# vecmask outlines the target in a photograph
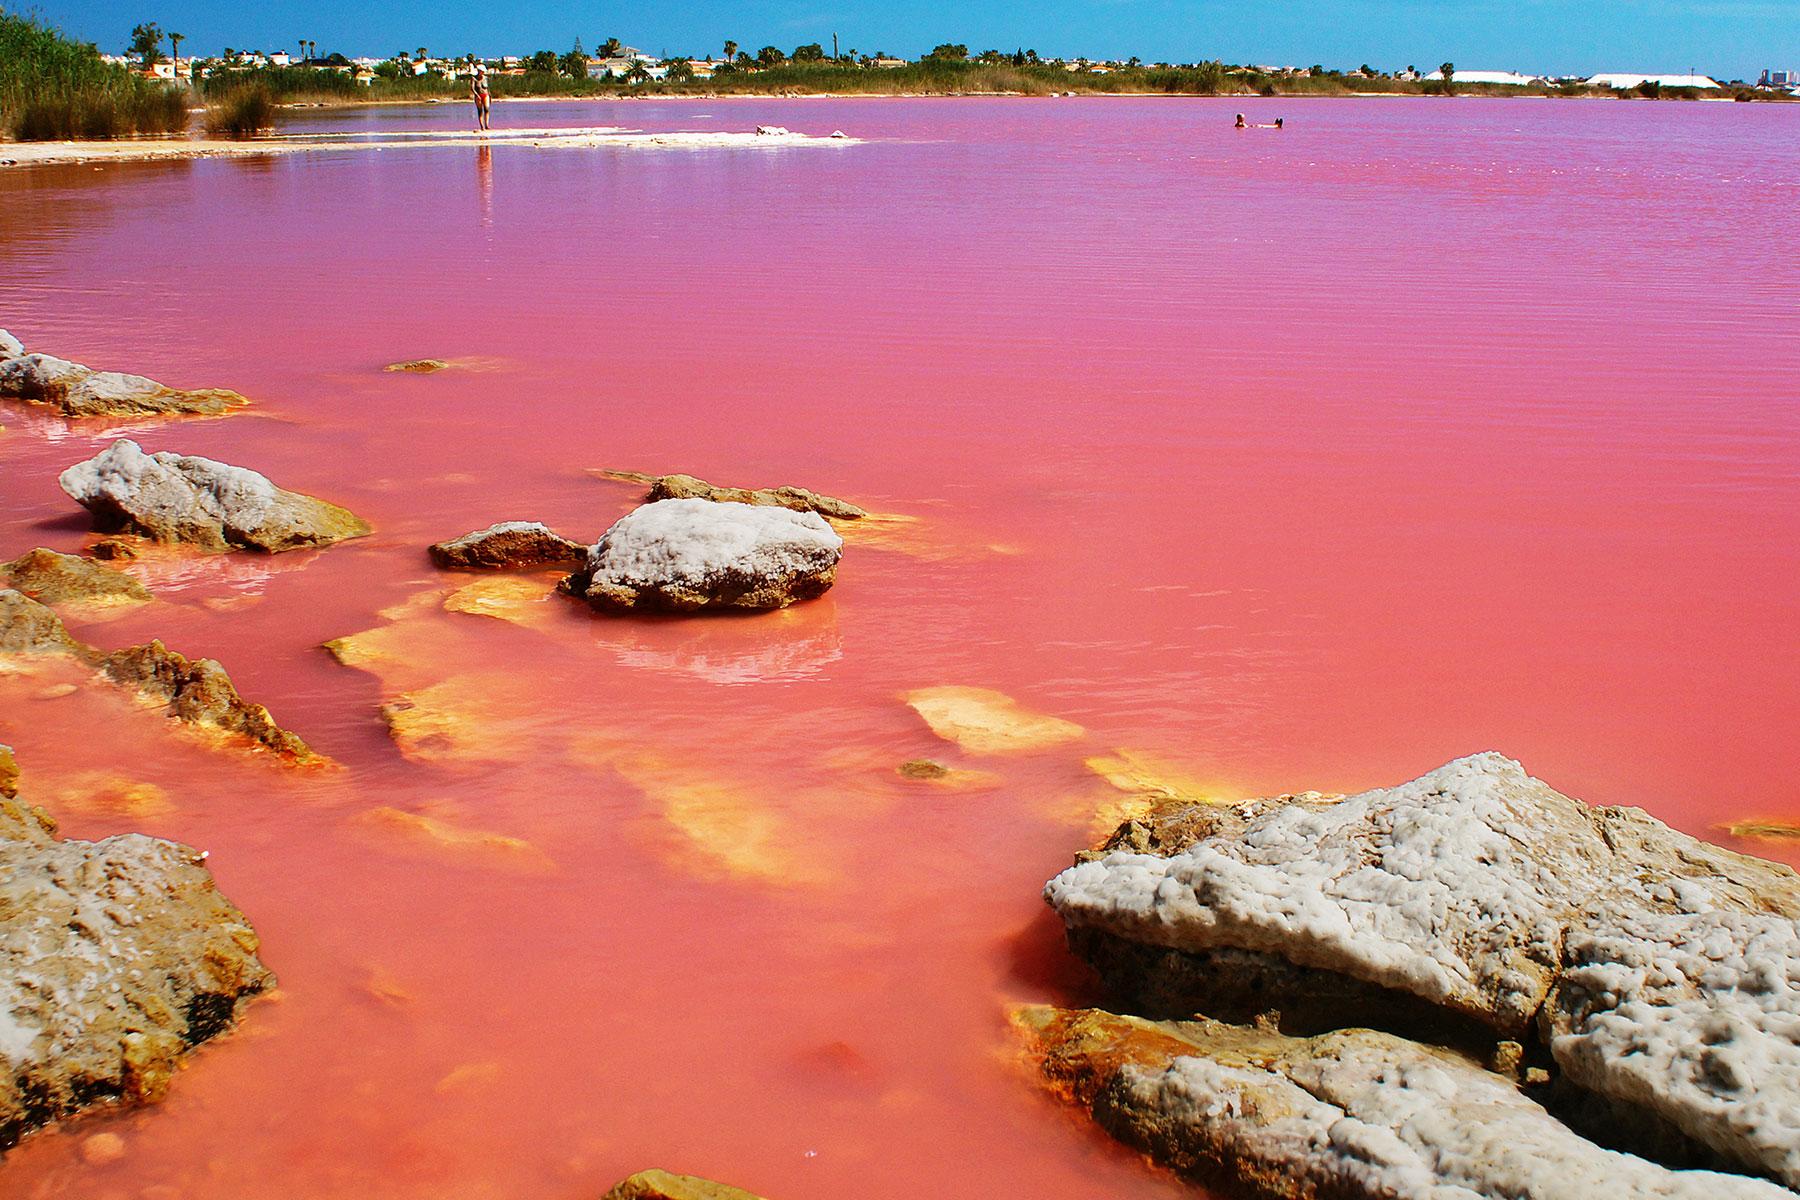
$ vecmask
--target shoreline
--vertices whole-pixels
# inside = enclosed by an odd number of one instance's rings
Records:
[[[285,155],[319,151],[382,151],[399,149],[514,147],[524,149],[654,149],[659,150],[774,149],[823,146],[842,147],[864,144],[850,136],[822,136],[788,132],[772,134],[738,131],[693,131],[649,132],[608,126],[562,130],[496,130],[486,133],[433,130],[392,131],[368,136],[352,131],[240,140],[172,137],[81,142],[0,142],[0,170],[34,167]]]

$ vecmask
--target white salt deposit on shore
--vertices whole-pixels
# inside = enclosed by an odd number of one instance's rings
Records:
[[[662,133],[600,127],[568,130],[501,130],[484,134],[447,131],[397,131],[362,139],[360,135],[341,133],[239,141],[210,139],[170,139],[133,141],[0,143],[0,168],[219,157],[245,157],[317,151],[350,151],[487,146],[506,146],[548,149],[638,148],[653,149],[708,149],[846,146],[861,144],[856,138],[783,132],[778,134],[720,131],[681,131]]]

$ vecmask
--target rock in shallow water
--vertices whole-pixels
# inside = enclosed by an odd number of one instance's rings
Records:
[[[51,408],[67,417],[135,417],[169,415],[218,415],[249,403],[241,394],[223,389],[187,390],[172,388],[142,376],[109,371],[97,371],[82,364],[40,353],[25,354],[15,339],[0,330],[0,334],[0,396]]]
[[[752,489],[716,486],[694,476],[685,474],[673,474],[654,478],[647,502],[669,499],[702,499],[714,501],[776,507],[815,512],[825,517],[842,520],[860,519],[868,515],[864,509],[843,500],[813,492],[804,488],[786,485],[772,488]]]
[[[1412,783],[1331,802],[1253,802],[1228,806],[1173,804],[1121,830],[1114,850],[1061,873],[1045,891],[1080,949],[1120,994],[1156,997],[1159,1007],[1214,1012],[1241,1006],[1247,990],[1286,1015],[1290,1002],[1343,1023],[1424,1022],[1434,1012],[1547,1048],[1560,1074],[1627,1117],[1675,1131],[1746,1170],[1800,1185],[1800,987],[1800,881],[1790,869],[1698,842],[1633,809],[1593,809],[1553,791],[1498,754],[1458,760]]]
[[[652,1169],[632,1175],[607,1192],[601,1200],[761,1200],[757,1196],[737,1188],[696,1177],[676,1174],[658,1169]]]
[[[774,609],[824,594],[833,584],[844,541],[815,513],[693,499],[674,499],[645,504],[617,521],[589,552],[586,566],[565,582],[564,589],[604,610],[656,609],[688,613],[708,608]]]
[[[12,1145],[29,1130],[108,1100],[148,1101],[160,1098],[185,1052],[232,1026],[249,998],[273,985],[273,977],[257,958],[258,940],[240,912],[218,892],[199,852],[178,844],[131,833],[95,842],[58,840],[49,819],[15,799],[0,800],[0,976],[0,1149]]]
[[[445,569],[488,570],[578,566],[586,560],[589,547],[554,532],[539,522],[510,521],[495,524],[485,529],[430,546],[427,551],[435,564]]]
[[[149,590],[132,576],[88,559],[38,548],[0,566],[0,575],[16,590],[44,604],[70,604],[113,607],[145,603],[153,599]]]
[[[327,502],[278,488],[259,473],[204,458],[170,453],[145,454],[136,442],[123,438],[92,459],[66,469],[58,479],[64,491],[94,514],[96,526],[106,532],[130,531],[156,541],[186,543],[211,551],[245,548],[272,553],[323,545],[368,534],[371,528],[354,514]]]
[[[75,640],[52,610],[10,588],[0,588],[0,655],[66,655],[98,671],[102,676],[166,707],[168,715],[187,724],[247,739],[295,766],[325,762],[301,738],[276,724],[266,708],[243,699],[220,664],[209,659],[191,660],[154,640],[145,645],[107,652]]]
[[[1152,1022],[1105,1012],[1026,1008],[1014,1020],[1036,1043],[1045,1077],[1112,1134],[1197,1182],[1231,1185],[1258,1197],[1345,1200],[1590,1200],[1604,1196],[1659,1197],[1665,1200],[1778,1200],[1792,1193],[1760,1180],[1706,1171],[1676,1171],[1634,1156],[1603,1149],[1574,1132],[1506,1079],[1448,1052],[1369,1030],[1345,1030],[1307,1039],[1212,1021]]]

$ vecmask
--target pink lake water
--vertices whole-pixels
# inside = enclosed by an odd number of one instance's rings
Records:
[[[0,1195],[25,1198],[587,1198],[648,1165],[712,1176],[781,1200],[1192,1195],[1037,1090],[1005,1021],[1018,1001],[1094,1002],[1037,893],[1123,798],[1085,763],[1126,750],[1224,797],[1390,785],[1475,750],[1500,749],[1558,788],[1597,803],[1638,805],[1699,836],[1736,817],[1800,818],[1793,750],[1800,708],[1800,106],[1471,100],[1209,101],[1099,98],[498,104],[496,126],[846,130],[862,145],[695,151],[445,147],[0,172],[0,322],[37,350],[256,398],[231,419],[78,429],[13,407],[0,414],[0,557],[93,540],[55,475],[117,437],[248,466],[370,518],[377,534],[316,553],[138,563],[158,602],[76,632],[107,647],[153,638],[208,657],[341,768],[301,773],[192,741],[108,693],[0,679],[0,739],[17,747],[26,790],[79,838],[135,829],[206,847],[219,884],[256,925],[281,989],[193,1058],[161,1105],[81,1119],[31,1137],[0,1162]],[[639,497],[592,470],[689,471],[728,485],[802,484],[909,520],[853,531],[835,590],[787,613],[717,621],[601,619],[556,598],[493,617],[452,611],[423,546],[502,519],[537,519],[591,541]],[[947,685],[989,688],[1084,728],[1080,738],[1021,754],[981,755],[936,738],[902,698]],[[468,113],[446,107],[323,114],[295,130],[452,130]],[[371,812],[393,809],[514,841],[441,846]],[[894,767],[919,756],[984,774],[967,790],[907,781]],[[341,666],[320,644],[378,628],[374,669]],[[381,706],[431,713],[437,736],[397,743]],[[418,356],[459,360],[429,377],[380,370]],[[124,1157],[90,1163],[87,1136],[119,1134]],[[1285,132],[1232,131],[1238,108]]]

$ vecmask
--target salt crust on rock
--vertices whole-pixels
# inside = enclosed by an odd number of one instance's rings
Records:
[[[222,389],[183,390],[169,387],[147,377],[110,371],[97,371],[79,363],[40,353],[27,354],[17,339],[0,329],[0,396],[49,407],[68,417],[130,417],[168,415],[217,415],[248,403],[240,393]]]
[[[1738,1165],[1800,1186],[1800,880],[1790,869],[1711,846],[1670,829],[1636,809],[1590,808],[1529,777],[1520,765],[1494,753],[1459,760],[1413,782],[1336,802],[1260,802],[1180,813],[1186,835],[1153,854],[1115,851],[1052,879],[1045,894],[1074,934],[1089,932],[1183,952],[1246,951],[1407,993],[1516,1037],[1540,1036],[1566,1077],[1618,1105],[1658,1118]]]
[[[275,983],[257,957],[258,939],[239,911],[218,892],[199,852],[178,844],[131,833],[93,842],[58,840],[47,817],[17,800],[0,800],[0,1025],[0,1149],[30,1130],[105,1100],[156,1100],[165,1092],[181,1055],[233,1024],[247,999]]]
[[[1777,1200],[1792,1194],[1761,1180],[1706,1171],[1678,1171],[1590,1143],[1520,1092],[1514,1083],[1449,1053],[1370,1030],[1346,1030],[1306,1039],[1206,1020],[1157,1023],[1100,1012],[1025,1008],[1014,1021],[1036,1041],[1045,1075],[1115,1135],[1192,1178],[1229,1181],[1257,1196],[1387,1200],[1592,1200],[1596,1197],[1655,1197],[1664,1200]]]
[[[644,608],[691,611],[712,607],[770,609],[822,595],[832,584],[844,542],[819,515],[782,508],[720,503],[697,499],[673,499],[644,504],[616,522],[590,551],[585,569],[567,580],[567,589],[600,608]]]
[[[136,442],[123,438],[90,460],[67,468],[58,479],[64,491],[94,514],[96,526],[107,532],[129,530],[156,541],[188,543],[210,551],[244,548],[273,553],[325,544],[369,534],[370,526],[348,511],[318,499],[281,489],[259,473],[200,457],[163,452],[147,455]]]

